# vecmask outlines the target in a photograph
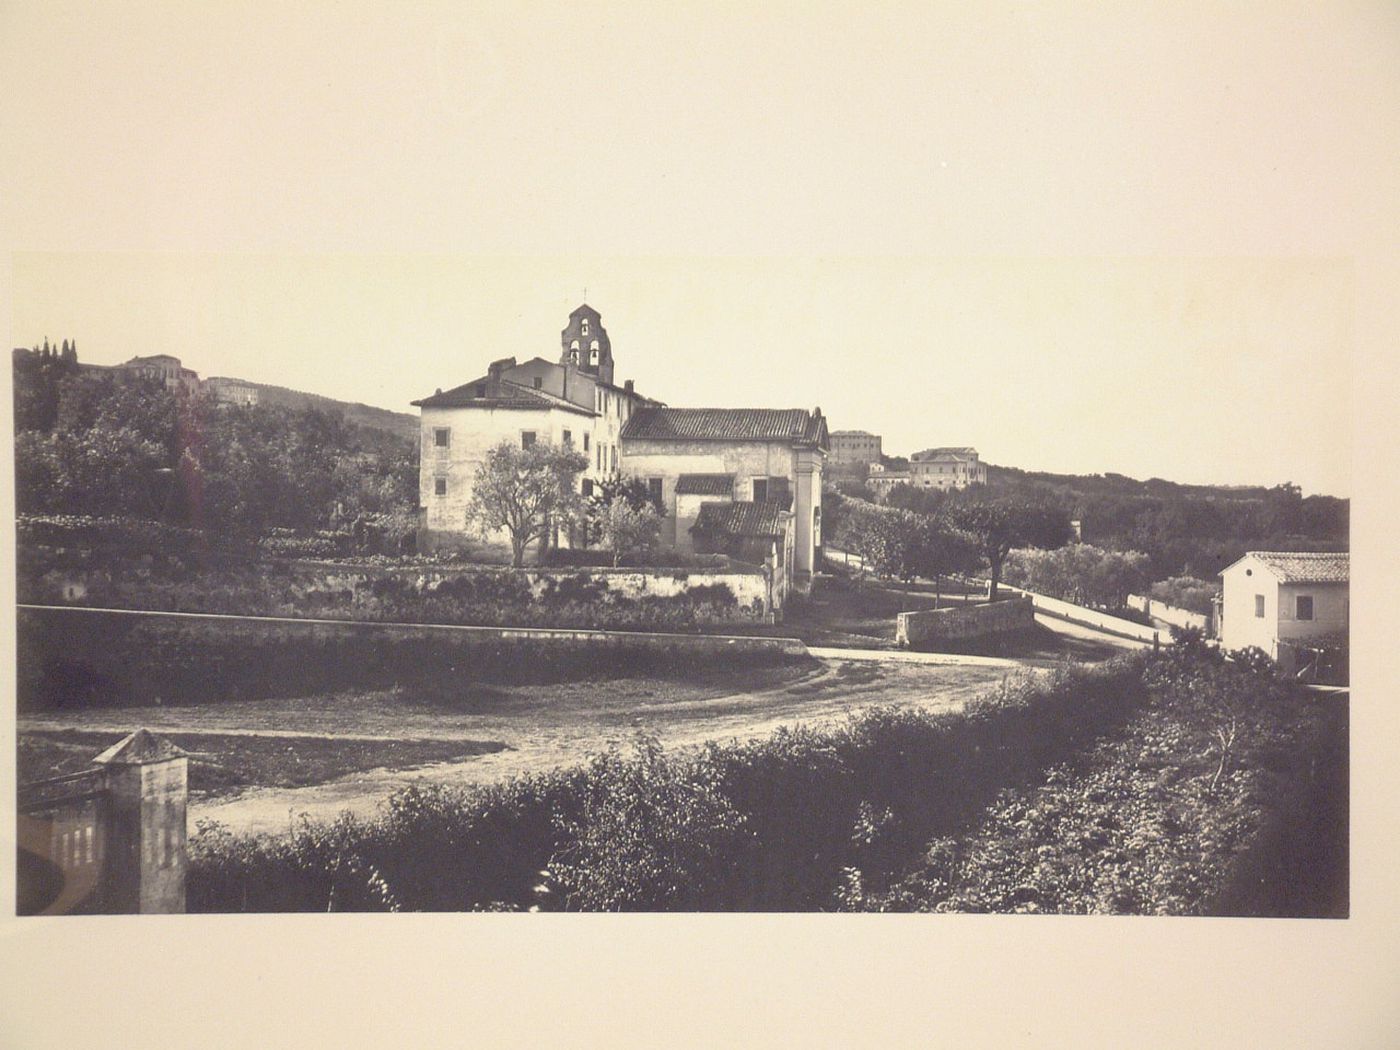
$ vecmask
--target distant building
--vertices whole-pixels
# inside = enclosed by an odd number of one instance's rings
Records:
[[[859,430],[830,431],[830,469],[835,473],[852,474],[864,476],[874,464],[880,463],[882,456],[882,436]]]
[[[870,464],[869,473],[866,479],[866,485],[879,496],[886,496],[895,487],[902,484],[908,485],[911,481],[911,476],[908,470],[891,469],[879,462]]]
[[[184,394],[193,394],[198,392],[200,387],[199,375],[194,371],[183,367],[179,358],[169,355],[162,354],[156,355],[135,357],[115,367],[128,374],[162,382],[166,388],[172,392]]]
[[[1349,628],[1349,553],[1250,552],[1220,573],[1223,583],[1220,614],[1220,642],[1227,651],[1257,646],[1291,673],[1302,663],[1309,642],[1345,636]]]
[[[915,488],[962,489],[973,484],[986,484],[986,465],[980,462],[977,449],[969,447],[939,447],[925,450],[914,454],[910,462],[910,482]]]
[[[203,390],[219,403],[249,406],[257,404],[259,400],[259,390],[255,384],[239,379],[224,377],[211,377],[203,382]]]

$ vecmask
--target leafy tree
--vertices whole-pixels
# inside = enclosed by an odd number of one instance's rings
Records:
[[[662,518],[651,501],[637,505],[623,497],[611,501],[599,512],[596,519],[603,548],[611,552],[614,566],[620,565],[622,557],[650,549],[658,540]]]
[[[577,477],[588,465],[586,457],[570,448],[539,443],[520,449],[507,441],[490,448],[475,475],[472,499],[467,511],[467,523],[476,525],[484,534],[503,529],[510,537],[513,567],[523,567],[524,554],[530,543],[545,540],[557,520],[568,517],[576,511],[578,498],[574,490]]]
[[[1065,544],[1071,537],[1067,512],[1053,506],[998,498],[987,498],[977,493],[962,498],[948,499],[946,506],[948,520],[972,539],[979,555],[987,564],[990,575],[989,599],[995,600],[1004,562],[1011,550],[1020,547],[1052,548]]]

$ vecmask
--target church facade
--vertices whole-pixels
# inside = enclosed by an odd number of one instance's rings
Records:
[[[661,544],[682,554],[718,552],[775,566],[800,589],[818,565],[821,538],[821,481],[828,444],[827,427],[819,409],[678,409],[639,394],[630,380],[618,386],[610,341],[599,312],[584,303],[568,316],[557,360],[504,358],[491,363],[483,376],[413,402],[420,410],[420,550],[432,551],[481,541],[466,524],[475,473],[490,449],[503,441],[524,446],[539,442],[573,447],[585,455],[589,465],[578,481],[585,494],[598,482],[619,476],[642,477],[666,509]]]

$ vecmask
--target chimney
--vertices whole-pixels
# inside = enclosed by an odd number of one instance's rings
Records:
[[[492,362],[488,367],[488,376],[490,380],[494,382],[499,381],[504,370],[514,367],[516,362],[514,357],[509,357]]]
[[[629,394],[634,394],[634,380],[629,379],[624,382],[624,391]]]

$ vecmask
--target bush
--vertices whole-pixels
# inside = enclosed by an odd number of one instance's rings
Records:
[[[866,884],[877,889],[895,872],[896,861],[933,835],[953,833],[1008,784],[1023,784],[1124,720],[1142,704],[1142,658],[1132,656],[1095,670],[1065,668],[1044,681],[1018,677],[969,707],[966,715],[887,709],[868,711],[831,730],[784,729],[765,741],[708,746],[697,753],[670,754],[645,739],[633,756],[605,755],[584,767],[477,791],[411,788],[392,796],[382,819],[354,826],[344,846],[361,864],[334,871],[375,871],[395,904],[406,909],[528,908],[778,910],[829,906],[848,869],[860,869]],[[324,851],[312,850],[306,837],[289,840],[196,838],[190,875],[190,910],[281,910],[300,907],[324,908],[333,882]]]

